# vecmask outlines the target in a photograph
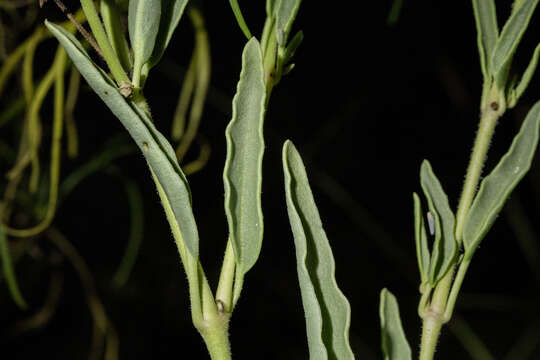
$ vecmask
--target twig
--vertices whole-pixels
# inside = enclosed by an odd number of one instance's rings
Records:
[[[101,49],[91,34],[74,18],[73,14],[69,12],[67,8],[61,0],[53,0],[59,8],[76,27],[77,29],[90,44],[99,55],[101,58],[105,59],[105,58]],[[43,6],[47,0],[40,0],[40,6]]]

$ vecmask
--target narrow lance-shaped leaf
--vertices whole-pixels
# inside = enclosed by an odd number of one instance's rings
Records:
[[[251,33],[246,23],[244,18],[237,0],[229,0],[230,5],[232,9],[238,24],[244,34],[248,40],[252,37]]]
[[[288,35],[291,30],[294,21],[297,15],[299,8],[301,4],[302,0],[275,0],[274,8],[277,24],[277,30],[278,42],[280,46],[285,46],[287,42]]]
[[[435,240],[433,245],[432,254],[430,265],[430,283],[434,285],[446,274],[457,254],[458,249],[454,234],[455,218],[453,213],[449,205],[447,197],[439,181],[436,177],[428,161],[424,160],[421,167],[420,175],[422,188],[428,201],[428,205],[435,221]]]
[[[10,249],[9,249],[6,236],[4,231],[0,226],[0,259],[2,264],[2,268],[3,274],[6,280],[7,286],[13,300],[19,308],[23,309],[27,309],[27,304],[24,299],[19,288],[11,259]]]
[[[134,86],[138,88],[139,84],[142,67],[150,58],[153,52],[159,29],[161,10],[161,0],[130,0],[129,4],[128,21],[129,34],[131,43],[133,49],[134,63]]]
[[[529,84],[536,70],[540,53],[540,44],[538,44],[534,52],[530,62],[525,71],[520,81],[515,89],[511,89],[510,97],[508,106],[513,107],[525,91]]]
[[[421,279],[422,284],[428,282],[430,261],[430,254],[427,242],[427,236],[426,232],[423,218],[423,214],[421,204],[419,196],[415,193],[413,193],[414,206],[415,236],[417,258],[418,262]]]
[[[484,77],[486,80],[490,75],[490,61],[498,36],[498,29],[495,5],[493,0],[472,0],[477,32],[477,40],[480,57],[481,66]]]
[[[173,35],[173,34],[179,23],[189,0],[161,0],[161,14],[158,33],[156,37],[155,46],[148,64],[150,68],[154,66],[158,63],[166,49]]]
[[[502,89],[507,76],[510,65],[514,54],[528,25],[539,0],[523,0],[512,13],[510,17],[504,26],[496,43],[491,60],[491,69],[496,81],[497,86]]]
[[[113,81],[98,67],[94,64],[78,40],[59,26],[46,22],[47,27],[63,46],[77,68],[95,92],[105,103],[128,131],[133,139],[142,151],[150,168],[156,176],[159,183],[172,210],[173,215],[188,250],[194,259],[198,259],[198,233],[191,206],[191,196],[188,183],[178,164],[174,151],[169,143],[155,127],[152,122],[144,112],[134,104],[127,101],[119,92]]]
[[[412,353],[404,332],[402,325],[397,301],[394,295],[386,289],[382,289],[380,296],[380,300],[379,313],[381,325],[381,334],[382,348],[384,356],[384,360],[412,360]]]
[[[266,0],[266,12],[268,17],[272,16],[274,14],[274,10],[275,4],[278,0]]]
[[[228,222],[230,235],[238,268],[241,274],[245,274],[255,263],[259,255],[262,243],[263,233],[263,216],[261,206],[262,163],[264,150],[263,127],[266,93],[260,45],[256,39],[252,38],[245,46],[242,57],[242,68],[236,94],[233,100],[233,113],[232,118],[226,130],[227,154],[223,176],[225,191],[225,210]]]
[[[120,12],[115,0],[102,0],[100,10],[101,15],[108,38],[115,53],[118,57],[125,71],[129,74],[132,65],[130,55],[129,45],[124,35]]]
[[[476,249],[491,227],[509,195],[529,169],[537,147],[540,128],[540,102],[537,102],[529,112],[524,121],[519,132],[514,139],[510,148],[490,174],[482,181],[478,192],[469,211],[463,234],[465,250],[465,258],[470,260]]]
[[[323,228],[318,210],[310,188],[305,168],[299,153],[290,141],[286,141],[283,147],[283,165],[285,180],[285,190],[288,213],[296,249],[297,269],[306,321],[306,325],[310,360],[338,359],[342,360],[355,359],[349,344],[350,310],[350,305],[338,286],[335,277],[335,263],[330,245]]]
[[[283,60],[283,64],[288,64],[292,59],[296,51],[301,44],[303,40],[304,36],[302,31],[298,31],[291,40],[289,44],[287,46],[284,53]]]

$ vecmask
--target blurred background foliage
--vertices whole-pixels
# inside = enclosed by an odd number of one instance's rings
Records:
[[[419,295],[413,231],[412,192],[419,190],[419,166],[428,157],[449,196],[451,205],[456,206],[478,120],[481,80],[471,3],[463,2],[420,1],[343,2],[337,5],[305,0],[296,23],[306,37],[297,53],[296,68],[276,87],[265,125],[267,150],[264,168],[263,200],[266,228],[261,260],[248,277],[246,288],[230,328],[234,357],[240,359],[307,358],[307,348],[292,238],[286,214],[281,166],[281,144],[287,137],[293,140],[305,159],[313,188],[337,264],[337,278],[352,307],[351,344],[358,359],[379,359],[378,295],[381,287],[388,287],[398,297],[404,326],[412,347],[418,349],[420,322],[416,310]],[[141,359],[171,357],[207,358],[206,351],[189,318],[186,282],[174,243],[147,170],[123,128],[68,63],[58,66],[57,44],[41,25],[45,18],[64,23],[67,17],[49,0],[41,10],[37,1],[0,0],[0,198],[2,202],[2,222],[14,228],[27,228],[43,222],[42,228],[22,237],[7,236],[9,248],[26,311],[17,306],[10,297],[4,269],[0,275],[0,343],[3,358],[26,359],[45,354],[54,359]],[[226,1],[192,0],[169,48],[145,90],[157,127],[176,143],[193,192],[193,204],[201,238],[201,261],[215,286],[226,241],[222,173],[225,156],[224,129],[231,116],[231,103],[241,66],[240,57],[245,40]],[[458,301],[455,319],[441,337],[438,359],[540,359],[540,249],[538,221],[540,202],[540,160],[536,160],[526,180],[520,185],[478,253]],[[508,147],[530,105],[540,98],[540,82],[534,78],[522,102],[499,123],[486,168],[491,168]],[[539,38],[540,15],[535,16],[522,44],[526,56],[514,60],[523,69]],[[264,22],[264,5],[256,1],[240,3],[250,29]],[[63,100],[54,92],[59,70],[66,85]],[[496,1],[501,19],[508,15],[511,2]],[[67,8],[77,17],[78,1],[65,1]],[[58,127],[59,112],[63,112],[63,126]]]

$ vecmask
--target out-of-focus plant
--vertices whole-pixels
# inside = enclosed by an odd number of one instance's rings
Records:
[[[13,49],[14,37],[24,26],[32,27],[39,9],[46,1],[18,1],[13,2],[0,2],[0,13],[10,24],[0,27],[0,100],[2,107],[0,114],[0,127],[4,133],[20,134],[17,151],[5,138],[0,141],[3,174],[0,205],[0,281],[4,280],[14,301],[20,308],[29,310],[28,303],[16,280],[16,267],[19,260],[41,246],[46,240],[59,254],[51,259],[65,259],[72,263],[79,276],[86,295],[94,323],[91,358],[99,357],[106,343],[105,356],[110,359],[117,357],[117,342],[115,330],[109,321],[93,283],[92,275],[83,258],[54,223],[57,208],[78,184],[96,172],[104,172],[123,183],[130,210],[131,227],[125,253],[111,281],[118,288],[126,283],[134,267],[144,232],[144,214],[139,185],[111,164],[117,159],[134,153],[134,147],[117,137],[106,143],[102,150],[96,149],[91,159],[79,159],[79,141],[75,113],[80,87],[80,74],[59,44],[52,62],[42,75],[41,70],[46,63],[46,57],[41,55],[40,46],[53,36],[44,24],[38,24],[28,38],[24,39]],[[202,15],[195,7],[188,10],[196,28],[197,73],[195,77],[197,89],[188,124],[189,142],[181,134],[175,138],[182,143],[182,152],[187,152],[196,137],[210,75],[210,52]],[[49,262],[52,272],[49,293],[42,307],[33,314],[19,321],[8,333],[15,334],[43,326],[52,317],[58,304],[63,282],[57,260],[50,262],[46,256],[39,258]],[[122,39],[124,35],[120,24],[121,16],[127,16],[127,7],[123,8],[122,2],[101,1],[100,13],[111,41]],[[58,6],[69,19],[61,25],[69,33],[80,32],[88,41],[83,45],[85,49],[98,46],[92,35],[85,29],[86,17],[82,9],[73,14],[61,1],[50,1],[47,6]],[[205,166],[210,154],[210,145],[201,138],[200,155],[186,164],[186,174],[197,172]],[[43,130],[48,128],[49,115],[42,110],[52,91],[53,118],[49,159],[43,158],[40,154],[48,136]],[[65,177],[61,177],[61,160],[66,156],[83,164]],[[42,176],[44,168],[49,168],[47,177]],[[34,298],[30,309],[34,311]],[[130,54],[125,53],[130,62]],[[17,80],[20,73],[20,86]]]

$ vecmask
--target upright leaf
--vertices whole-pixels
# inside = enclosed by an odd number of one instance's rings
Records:
[[[465,223],[463,236],[465,249],[465,258],[470,259],[478,246],[491,227],[509,195],[529,169],[537,147],[540,127],[540,102],[537,102],[529,112],[524,121],[519,132],[514,139],[510,148],[490,174],[481,181],[480,189],[473,202]]]
[[[404,332],[402,325],[397,301],[394,295],[386,289],[382,289],[380,296],[380,300],[379,313],[381,325],[382,351],[383,349],[384,360],[412,360],[412,353]]]
[[[123,32],[123,27],[121,23],[121,15],[115,0],[102,0],[101,3],[100,12],[109,41],[115,53],[119,59],[125,71],[129,73],[132,65],[129,51],[129,46]]]
[[[120,93],[112,80],[98,67],[92,61],[78,40],[61,27],[46,21],[46,25],[62,45],[79,71],[87,81],[90,86],[118,118],[142,151],[151,170],[155,175],[158,182],[158,188],[162,187],[168,206],[172,209],[173,217],[181,233],[182,240],[194,259],[198,259],[198,233],[191,206],[191,196],[188,183],[178,164],[174,151],[169,143],[153,124],[146,114],[132,102],[128,102]]]
[[[498,36],[498,29],[495,5],[493,0],[472,0],[477,32],[477,41],[482,71],[486,80],[490,75],[490,61]]]
[[[159,30],[157,35],[153,52],[151,57],[148,63],[149,67],[153,67],[159,62],[169,43],[175,30],[176,29],[183,14],[186,6],[189,0],[161,0],[161,16],[159,24]]]
[[[538,44],[534,51],[533,55],[521,79],[515,89],[511,89],[510,98],[508,106],[511,107],[515,106],[518,100],[522,95],[525,91],[529,84],[536,70],[540,53],[540,44]]]
[[[128,20],[130,41],[133,49],[134,63],[134,86],[139,87],[138,80],[143,66],[150,58],[154,49],[159,29],[161,10],[161,0],[130,0],[129,5]]]
[[[424,160],[421,167],[420,177],[423,190],[428,201],[428,205],[435,221],[435,240],[433,246],[430,268],[430,283],[434,285],[445,275],[457,255],[458,249],[454,234],[455,228],[455,217],[449,205],[447,197],[439,181],[435,175],[428,161]]]
[[[226,130],[227,156],[223,176],[225,191],[225,210],[228,222],[230,235],[238,268],[243,275],[255,264],[259,255],[262,243],[263,233],[263,218],[261,206],[262,164],[264,150],[263,127],[266,93],[260,45],[256,39],[252,38],[245,46],[242,57],[242,68],[236,94],[233,100],[233,113],[232,118]]]
[[[281,46],[285,46],[294,21],[297,15],[299,8],[301,4],[302,0],[275,0],[274,7],[275,14],[277,23],[277,31],[278,41]]]
[[[523,0],[512,13],[510,17],[504,26],[494,48],[491,60],[491,68],[497,84],[501,89],[505,82],[512,59],[515,52],[528,25],[539,0]]]
[[[419,196],[415,193],[413,193],[414,207],[414,215],[415,237],[417,258],[421,279],[422,284],[428,282],[429,274],[430,258],[430,254],[427,242],[427,236],[426,232],[423,218],[423,214],[421,204]]]
[[[248,40],[252,37],[251,33],[247,25],[243,16],[237,0],[229,0],[230,5],[232,9],[238,24],[244,34]]]
[[[350,305],[336,283],[335,274],[335,263],[330,245],[323,228],[318,210],[310,188],[305,168],[299,153],[290,141],[286,141],[283,147],[283,165],[285,180],[285,190],[288,213],[296,247],[297,269],[306,321],[307,332],[310,360],[341,359],[339,360],[355,359],[349,344],[348,334],[350,323]]]

